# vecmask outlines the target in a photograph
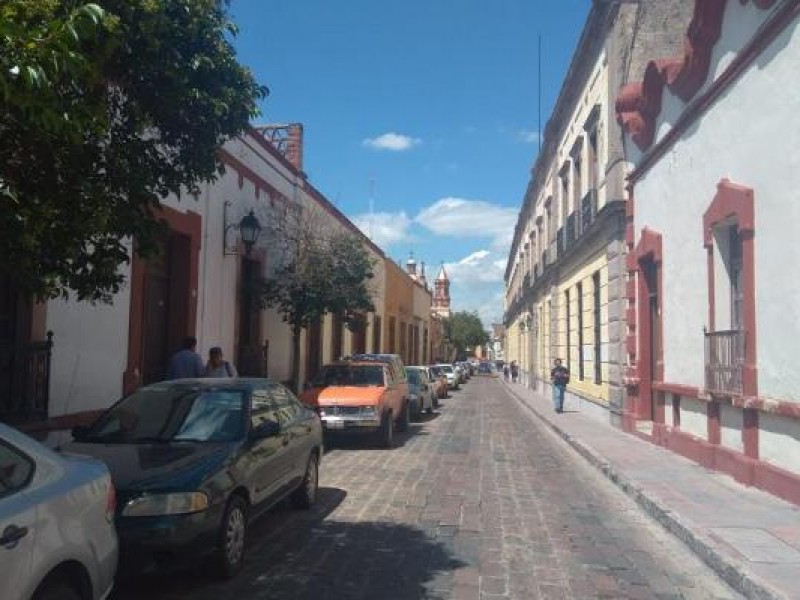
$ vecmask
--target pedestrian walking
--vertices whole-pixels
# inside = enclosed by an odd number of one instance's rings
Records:
[[[503,370],[504,378],[506,382],[509,381],[509,377],[510,373],[508,364],[504,364],[503,366]]]
[[[170,359],[166,375],[166,379],[198,378],[203,377],[205,373],[205,369],[202,358],[196,351],[197,339],[191,336],[186,336],[182,343],[182,349],[175,353]]]
[[[516,383],[518,379],[519,369],[517,364],[516,361],[512,361],[511,366],[510,366],[512,382]]]
[[[551,378],[553,389],[553,396],[554,408],[556,413],[562,413],[564,404],[565,390],[570,378],[569,369],[562,365],[562,360],[557,358],[554,362],[554,366],[551,372]]]
[[[239,376],[235,368],[231,363],[224,359],[222,349],[216,345],[209,350],[209,359],[205,369],[205,373],[206,377],[219,378],[224,378],[228,377],[233,378]]]

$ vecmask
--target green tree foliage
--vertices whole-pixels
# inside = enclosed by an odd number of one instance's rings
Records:
[[[463,359],[466,355],[468,348],[474,348],[488,343],[489,338],[477,313],[475,312],[460,311],[452,314],[444,323],[445,327],[445,335],[449,338],[450,342],[456,349],[458,357]]]
[[[0,257],[0,271],[12,277],[22,289],[42,300],[74,292],[79,299],[109,301],[125,280],[118,267],[130,259],[130,238],[136,239],[136,251],[144,257],[154,253],[163,225],[159,219],[160,202],[168,195],[193,195],[203,182],[213,181],[223,170],[215,151],[222,143],[244,130],[267,90],[256,83],[248,70],[238,64],[230,41],[236,30],[227,14],[227,0],[102,0],[89,4],[75,0],[5,0],[0,5]]]
[[[292,379],[299,390],[300,337],[302,330],[328,313],[340,315],[346,326],[352,330],[364,327],[366,314],[374,310],[371,281],[374,277],[374,263],[362,241],[352,233],[338,229],[331,229],[330,218],[321,211],[312,210],[289,217],[289,222],[279,224],[280,248],[276,253],[283,257],[282,264],[268,277],[258,283],[261,308],[274,307],[292,329]]]

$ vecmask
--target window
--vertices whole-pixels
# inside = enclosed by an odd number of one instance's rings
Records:
[[[382,320],[380,316],[375,315],[374,319],[373,330],[373,345],[372,352],[381,352],[381,345],[382,341],[381,337],[382,327]]]
[[[300,406],[295,398],[289,390],[281,385],[274,384],[269,387],[269,393],[274,405],[278,423],[283,427],[287,426],[294,422],[298,417],[300,412]]]
[[[257,389],[252,391],[251,396],[251,411],[250,415],[251,423],[251,428],[255,429],[265,422],[270,421],[278,422],[278,420],[271,397],[266,389]]]
[[[0,441],[0,498],[17,492],[25,488],[32,478],[35,468],[34,462],[20,451],[4,442]]]
[[[578,283],[576,287],[577,301],[578,352],[579,372],[579,379],[583,380],[585,375],[584,370],[585,369],[583,348],[584,344],[583,317],[583,290],[582,283]]]
[[[334,314],[332,317],[332,325],[331,358],[334,360],[339,360],[343,354],[343,320],[340,314]]]
[[[395,344],[396,340],[396,320],[394,316],[389,317],[389,321],[388,326],[389,326],[388,337],[388,353],[396,353],[396,348]]]
[[[594,273],[592,280],[593,284],[593,298],[594,330],[594,384],[600,384],[602,379],[601,366],[601,309],[600,286],[600,271]]]
[[[598,139],[597,130],[595,129],[589,133],[588,140],[588,161],[589,171],[588,175],[589,179],[588,183],[589,189],[597,189],[599,180],[599,166],[598,143]]]
[[[730,312],[731,317],[730,330],[743,330],[743,295],[742,276],[743,272],[742,251],[742,242],[740,233],[737,225],[734,225],[729,228],[728,251],[729,258],[728,263],[728,269],[730,281],[730,301],[731,305]]]

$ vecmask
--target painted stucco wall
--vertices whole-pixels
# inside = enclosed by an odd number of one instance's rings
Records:
[[[725,404],[720,404],[720,429],[721,436],[720,441],[721,445],[730,449],[740,452],[744,452],[744,448],[742,436],[743,424],[743,414],[741,409]]]
[[[54,416],[76,411],[104,408],[120,398],[122,391],[122,375],[126,367],[128,340],[128,327],[121,327],[120,322],[127,325],[130,303],[130,289],[126,286],[115,298],[114,304],[93,306],[87,303],[58,300],[49,302],[47,308],[47,328],[55,333],[51,369],[50,415]],[[128,266],[124,271],[128,275],[130,270]]]
[[[800,431],[797,420],[789,419],[772,414],[762,413],[759,417],[759,456],[762,460],[796,473],[800,473]]]
[[[707,416],[707,407],[706,403],[688,398],[682,397],[680,407],[680,418],[681,430],[704,440],[708,439]]]
[[[714,196],[718,182],[724,177],[755,190],[755,241],[759,395],[800,401],[800,373],[793,358],[800,333],[800,278],[784,267],[800,263],[800,246],[791,243],[800,222],[800,145],[800,123],[795,114],[800,98],[800,88],[785,83],[794,80],[800,68],[800,32],[796,21],[775,40],[756,61],[637,184],[635,220],[637,235],[645,225],[663,234],[663,285],[665,292],[663,312],[665,381],[701,387],[703,383],[703,328],[707,323],[708,304],[705,251],[702,246],[702,216]],[[662,122],[676,119],[669,111],[679,108],[678,103],[664,102]],[[728,2],[729,11],[743,10],[739,3]],[[724,25],[723,36],[732,30]],[[731,47],[723,40],[721,47]]]

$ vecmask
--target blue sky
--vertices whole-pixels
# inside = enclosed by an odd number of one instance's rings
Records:
[[[431,282],[443,261],[450,276],[453,310],[477,310],[486,325],[501,320],[503,277],[510,240],[538,147],[537,50],[539,33],[542,38],[542,122],[547,122],[590,5],[590,0],[343,0],[233,0],[231,11],[241,31],[235,42],[240,59],[271,92],[262,105],[261,123],[301,122],[304,126],[304,168],[313,184],[380,245],[389,256],[404,263],[410,253],[425,264]]]

